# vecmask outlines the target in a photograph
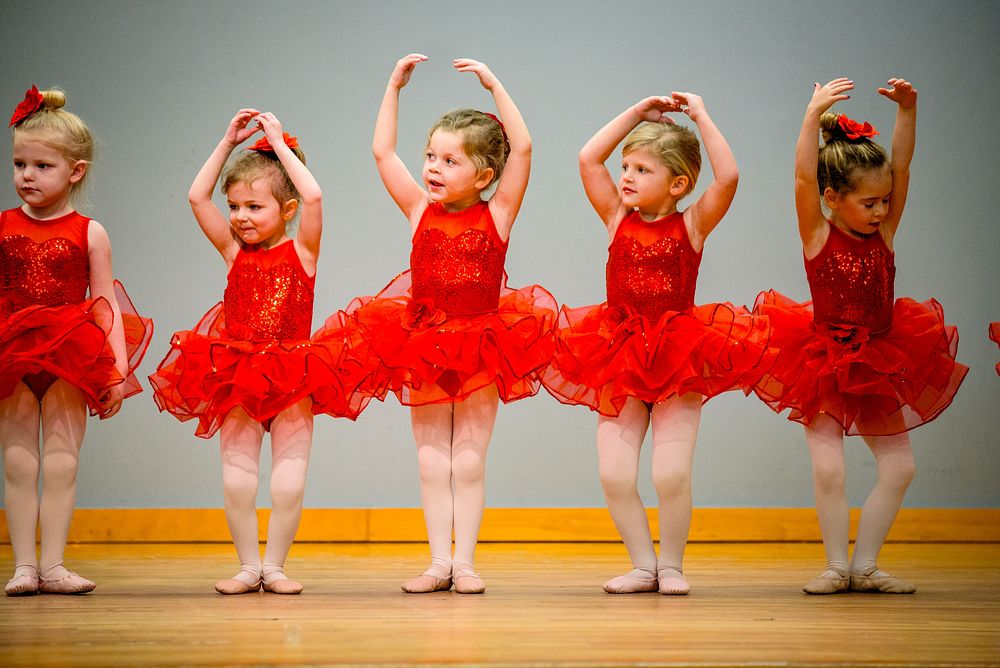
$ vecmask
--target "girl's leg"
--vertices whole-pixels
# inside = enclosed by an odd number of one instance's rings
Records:
[[[455,588],[460,593],[481,593],[485,591],[485,585],[473,569],[475,551],[485,505],[485,460],[498,409],[498,394],[495,386],[490,386],[475,393],[454,406],[454,428],[451,453],[451,465],[454,484],[454,522],[455,544],[454,568]]]
[[[263,433],[262,426],[248,416],[242,408],[234,408],[224,421],[220,430],[220,444],[225,514],[242,568],[234,577],[220,581],[215,585],[217,592],[225,594],[238,594],[258,590],[260,585],[260,573],[261,569],[256,510],[256,499],[258,487],[259,458]]]
[[[660,593],[672,595],[685,595],[691,590],[683,575],[683,557],[689,532],[692,510],[691,478],[694,452],[702,406],[702,396],[690,393],[655,405],[651,413],[653,441],[652,475],[659,502],[660,556],[657,565],[658,584]]]
[[[41,404],[41,424],[43,440],[42,471],[42,496],[39,514],[41,533],[40,568],[40,590],[49,593],[84,593],[94,589],[94,583],[67,570],[63,565],[65,547],[74,509],[79,456],[86,428],[87,410],[85,399],[80,391],[63,380],[58,380],[46,391]]]
[[[272,507],[268,528],[268,537],[262,566],[263,586],[266,591],[283,594],[299,594],[303,587],[298,583],[284,575],[283,566],[300,522],[313,429],[313,418],[310,399],[306,398],[282,412],[274,419],[271,429],[272,466],[270,486]]]
[[[598,421],[597,440],[600,479],[610,514],[631,558],[633,570],[625,575],[613,578],[604,584],[604,590],[610,593],[629,593],[657,591],[656,571],[657,560],[645,510],[637,489],[637,482],[640,451],[649,422],[649,410],[644,403],[630,397],[617,418],[600,417]]]
[[[812,427],[805,427],[805,433],[812,460],[814,491],[818,519],[828,562],[827,569],[803,587],[804,592],[812,594],[828,594],[846,591],[849,584],[848,570],[849,510],[846,493],[846,472],[843,441],[844,431],[837,421],[824,414],[819,414]]]
[[[421,499],[432,559],[430,567],[421,575],[402,585],[403,590],[410,593],[423,593],[450,589],[452,582],[452,532],[454,505],[451,481],[451,455],[453,431],[453,404],[436,404],[411,408],[411,423],[416,445],[421,487]]]
[[[865,441],[875,456],[878,476],[876,484],[863,506],[858,529],[858,534],[850,567],[852,589],[862,591],[877,591],[887,593],[913,593],[917,588],[910,583],[889,575],[878,569],[876,562],[880,550],[900,508],[906,491],[915,474],[915,464],[907,433],[893,436],[865,436]]]
[[[36,533],[39,513],[38,494],[38,479],[40,467],[39,436],[39,404],[33,393],[22,383],[18,383],[12,395],[0,401],[0,445],[3,451],[5,486],[5,510],[13,552],[15,567],[14,575],[5,588],[6,595],[27,595],[36,593],[38,589],[38,563],[36,555]]]

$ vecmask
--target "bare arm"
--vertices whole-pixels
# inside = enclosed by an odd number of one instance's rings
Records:
[[[880,88],[878,92],[898,104],[892,140],[890,165],[892,177],[892,184],[887,217],[882,224],[885,233],[892,239],[901,220],[908,192],[910,173],[909,169],[915,146],[917,92],[908,81],[896,77],[887,81],[890,88]]]
[[[113,321],[109,339],[115,358],[115,368],[124,379],[128,375],[127,356],[121,312],[115,295],[111,246],[105,229],[98,222],[91,220],[88,229],[88,254],[90,273],[90,298],[104,297],[112,307]],[[120,409],[124,394],[123,384],[117,384],[108,391],[107,395],[101,398],[102,404],[101,419],[109,418],[116,414]]]
[[[398,120],[398,104],[399,92],[408,82],[413,70],[418,63],[428,59],[420,54],[409,54],[397,62],[388,82],[376,122],[372,148],[379,174],[389,194],[410,221],[412,230],[414,230],[428,202],[428,195],[409,172],[396,152]]]

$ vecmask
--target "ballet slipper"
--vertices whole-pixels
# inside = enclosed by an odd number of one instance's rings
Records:
[[[59,564],[45,570],[57,577],[47,577],[41,574],[38,579],[38,591],[47,594],[85,594],[95,589],[96,584],[77,574],[69,571]]]
[[[480,576],[472,570],[472,564],[463,564],[455,563],[454,576],[455,592],[462,594],[481,594],[485,592],[486,588],[484,583]]]
[[[401,586],[402,590],[407,593],[429,593],[450,590],[453,584],[450,569],[446,572],[437,564],[433,564],[429,569],[422,574],[408,581]]]
[[[27,596],[37,594],[39,590],[39,579],[36,566],[20,566],[15,569],[15,574],[8,582],[5,587],[5,594],[8,596]],[[23,572],[18,573],[19,570]]]
[[[266,564],[262,572],[261,585],[264,591],[277,594],[288,595],[295,595],[301,593],[303,586],[298,582],[286,576],[281,567],[269,569]]]
[[[860,592],[900,594],[913,594],[916,590],[916,586],[900,578],[892,576],[879,570],[876,566],[872,566],[860,574],[850,574],[850,590]]]
[[[615,577],[603,584],[603,590],[608,593],[613,594],[625,594],[651,592],[657,591],[658,587],[658,583],[656,575],[651,570],[636,568],[629,572],[620,576]]]
[[[259,591],[261,587],[261,580],[260,573],[255,569],[251,567],[243,566],[238,574],[232,578],[225,579],[217,582],[214,587],[218,593],[226,595],[236,595],[255,592]]]
[[[677,596],[686,595],[690,592],[690,586],[684,577],[681,570],[672,568],[662,568],[657,571],[658,590],[660,594]]]
[[[821,595],[840,593],[848,591],[851,581],[847,571],[844,569],[830,566],[823,573],[813,578],[802,587],[803,591],[808,594]]]

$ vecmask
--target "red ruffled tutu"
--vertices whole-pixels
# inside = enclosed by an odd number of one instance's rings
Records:
[[[312,412],[356,419],[368,402],[368,397],[353,391],[365,378],[361,366],[346,359],[345,333],[332,326],[322,340],[254,341],[244,339],[238,328],[226,329],[223,306],[221,301],[203,317],[193,330],[177,332],[172,337],[170,351],[149,379],[154,389],[154,400],[161,411],[167,411],[182,421],[198,419],[196,435],[205,438],[213,436],[233,408],[241,407],[251,418],[269,428],[271,419],[308,396],[312,399]],[[329,321],[345,323],[345,317],[340,313]]]
[[[1000,322],[991,322],[989,330],[989,338],[1000,346]],[[997,363],[995,367],[997,373],[1000,375],[1000,363]]]
[[[969,368],[955,361],[958,342],[957,328],[945,324],[941,305],[934,299],[921,303],[902,297],[894,301],[891,329],[871,336],[866,328],[852,325],[814,326],[811,302],[798,303],[773,290],[758,295],[753,312],[768,316],[772,327],[772,343],[777,351],[776,363],[755,387],[756,394],[778,413],[790,408],[789,419],[810,425],[821,412],[837,420],[849,435],[888,435],[902,433],[934,419],[951,403]]]
[[[10,397],[19,382],[24,382],[40,401],[55,379],[63,379],[82,392],[92,415],[101,413],[101,400],[114,385],[124,384],[124,397],[141,392],[141,387],[134,373],[148,347],[153,331],[152,320],[139,315],[120,282],[115,281],[115,293],[122,317],[126,347],[128,374],[124,379],[115,367],[115,355],[109,339],[114,318],[110,303],[104,298],[91,299],[78,304],[55,306],[35,305],[12,312],[7,304],[0,302],[0,398]]]
[[[534,395],[539,389],[538,371],[548,363],[554,348],[554,329],[558,306],[552,295],[538,285],[514,289],[502,286],[497,310],[484,313],[465,315],[447,315],[428,301],[413,301],[410,297],[410,274],[409,270],[398,276],[376,296],[356,299],[347,309],[362,330],[366,343],[353,349],[352,354],[373,372],[366,385],[367,393],[383,398],[388,391],[394,392],[402,404],[412,406],[460,401],[477,391],[491,385],[496,385],[500,399],[506,403]]]
[[[766,319],[752,316],[746,309],[726,303],[697,306],[685,311],[667,311],[655,322],[632,311],[604,304],[574,308],[563,307],[560,314],[556,353],[543,375],[543,384],[554,397],[563,403],[585,405],[605,416],[618,417],[629,396],[652,405],[690,392],[703,395],[706,400],[725,391],[740,388],[747,393],[769,364],[769,329]]]

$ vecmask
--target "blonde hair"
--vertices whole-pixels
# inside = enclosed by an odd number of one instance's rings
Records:
[[[498,120],[483,112],[472,109],[459,109],[447,113],[437,120],[428,133],[428,142],[435,131],[441,129],[451,132],[461,132],[463,140],[463,149],[480,172],[492,167],[494,174],[487,188],[500,177],[510,150],[503,128]]]
[[[56,89],[40,91],[43,101],[40,108],[16,124],[13,131],[14,142],[20,137],[35,139],[60,152],[69,163],[84,161],[89,166],[92,162],[95,149],[92,133],[83,121],[75,114],[63,109],[67,98],[63,91]],[[78,182],[71,184],[70,193],[72,199],[83,185],[89,169]]]
[[[865,136],[850,140],[840,126],[838,114],[827,112],[820,117],[820,128],[825,144],[819,149],[817,178],[819,190],[821,195],[829,188],[840,195],[855,191],[861,175],[884,168],[888,163],[888,158],[884,149]]]
[[[636,149],[646,149],[654,155],[677,176],[687,176],[688,184],[681,197],[687,195],[694,188],[700,173],[701,163],[700,143],[694,132],[685,127],[668,123],[655,123],[647,122],[634,129],[625,139],[622,150],[623,157]]]
[[[267,178],[273,195],[280,205],[292,199],[301,202],[301,196],[292,182],[285,169],[273,152],[266,152],[246,150],[226,168],[222,176],[221,192],[225,194],[236,183],[244,183],[249,184],[261,178]],[[292,148],[293,153],[305,165],[305,156],[299,148]]]

